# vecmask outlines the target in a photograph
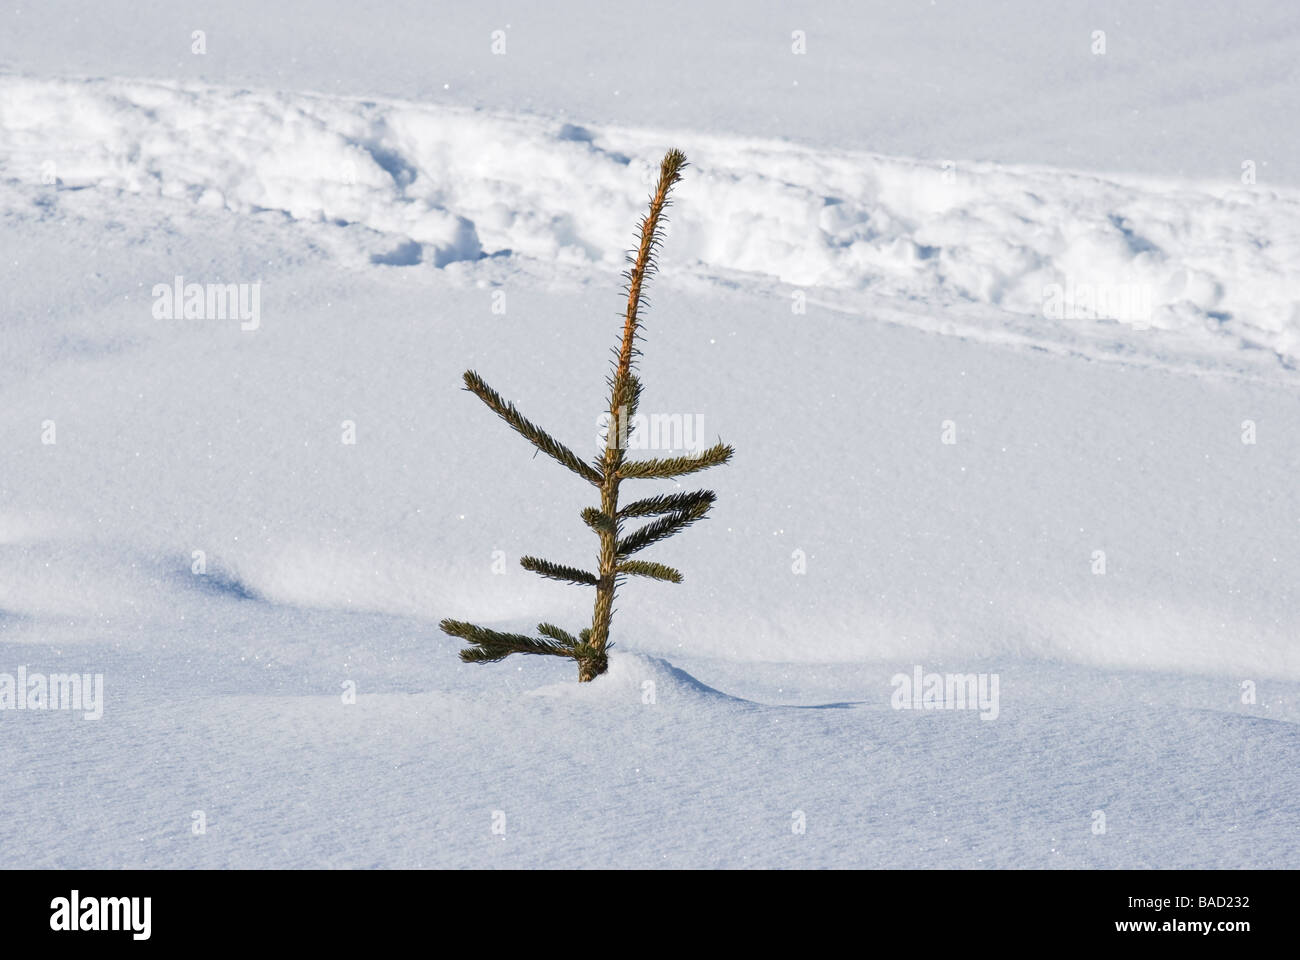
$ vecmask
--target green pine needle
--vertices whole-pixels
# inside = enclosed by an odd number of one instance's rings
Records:
[[[596,576],[580,569],[529,556],[521,557],[520,564],[527,570],[548,578],[579,585],[594,586],[599,582]]]
[[[463,639],[475,645],[460,651],[460,659],[464,662],[493,662],[498,661],[513,653],[573,657],[572,646],[554,640],[530,637],[526,635],[500,632],[462,621],[445,619],[440,622],[440,629],[449,635]]]
[[[598,485],[603,481],[600,473],[579,458],[569,449],[522,415],[514,405],[506,401],[471,369],[463,375],[466,388],[477,396],[502,419],[538,449],[590,483]]]
[[[659,580],[675,583],[683,582],[683,575],[674,568],[660,563],[634,560],[629,560],[618,564],[617,569],[618,573],[637,575]]]
[[[716,494],[707,489],[693,492],[654,496],[631,503],[619,510],[619,518],[628,518],[657,515],[682,511],[688,511],[700,505],[711,506],[716,499]]]
[[[719,443],[697,454],[663,459],[623,462],[618,472],[619,479],[671,479],[691,474],[715,466],[727,463],[735,452],[731,446]]]
[[[579,641],[570,634],[557,626],[545,622],[538,625],[538,632],[544,636],[570,648],[576,647]]]
[[[678,511],[661,517],[649,523],[618,541],[616,552],[619,558],[623,558],[671,536],[705,516],[712,504],[700,504],[690,509]]]
[[[615,521],[597,508],[589,507],[581,511],[582,520],[594,531],[598,533],[607,533],[613,535],[617,535],[617,525]]]

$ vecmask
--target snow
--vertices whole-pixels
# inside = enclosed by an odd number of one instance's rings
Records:
[[[1300,191],[1253,185],[1116,180],[1023,167],[957,166],[748,139],[691,136],[693,173],[681,190],[672,235],[672,259],[712,274],[740,271],[802,286],[875,291],[928,302],[956,299],[1048,319],[1107,319],[1272,350],[1291,360],[1300,352],[1300,301],[1290,269],[1300,258]],[[405,102],[380,103],[158,83],[6,80],[0,121],[14,144],[6,167],[18,183],[39,184],[47,167],[66,189],[94,185],[112,198],[120,191],[186,204],[238,212],[278,211],[295,220],[332,226],[342,222],[392,239],[393,249],[365,257],[401,266],[427,259],[437,267],[494,253],[573,263],[619,264],[642,198],[628,183],[651,184],[664,133],[621,128],[600,129]],[[35,202],[29,189],[8,201],[18,209]]]
[[[766,8],[745,27],[709,8],[691,32],[637,22],[643,49],[589,39],[628,35],[604,7],[573,4],[566,19],[481,7],[421,32],[424,4],[319,13],[227,3],[149,7],[160,31],[124,29],[146,14],[113,2],[59,16],[59,3],[0,14],[0,283],[6,304],[0,362],[0,670],[104,674],[104,719],[59,711],[0,711],[0,848],[20,866],[949,866],[1176,867],[1295,866],[1300,704],[1296,606],[1300,206],[1294,127],[1276,112],[1297,93],[1286,5],[1259,3],[1241,18],[1100,7],[1049,21],[1021,3],[991,4],[985,14],[884,4],[878,17],[829,5],[811,21],[808,58],[791,57],[787,14]],[[589,565],[596,543],[577,517],[590,493],[458,388],[469,367],[577,450],[595,453],[608,356],[619,330],[619,271],[658,156],[671,144],[690,157],[646,318],[643,410],[694,418],[738,449],[735,461],[695,482],[720,494],[711,518],[648,555],[684,570],[685,584],[631,583],[620,593],[609,674],[582,686],[571,663],[540,657],[464,666],[436,622],[447,616],[523,631],[544,620],[575,631],[590,619],[590,593],[526,574],[521,554]],[[967,709],[893,710],[891,678],[917,669],[999,676],[997,720]],[[156,318],[154,288],[259,283],[260,320]],[[655,93],[632,79],[655,48],[676,65]],[[1086,52],[1094,20],[1112,45],[1102,64]],[[487,35],[508,23],[510,54],[492,59]],[[206,59],[188,54],[196,28],[210,33]],[[1085,124],[1057,114],[1085,97]],[[1247,158],[1260,159],[1258,182],[1239,178]]]

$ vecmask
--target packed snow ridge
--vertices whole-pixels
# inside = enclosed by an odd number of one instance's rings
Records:
[[[246,214],[273,210],[318,230],[358,224],[391,239],[391,254],[358,259],[397,265],[446,263],[504,253],[555,263],[620,265],[644,196],[627,188],[631,171],[649,188],[665,145],[684,147],[696,168],[681,188],[669,248],[676,265],[710,275],[739,270],[798,286],[861,289],[927,302],[971,301],[1045,321],[1098,319],[1209,337],[1223,350],[1262,346],[1290,363],[1300,352],[1300,193],[1241,182],[1180,182],[1088,175],[1058,170],[894,158],[859,152],[815,150],[790,143],[617,128],[588,128],[532,116],[505,115],[433,105],[106,79],[50,80],[0,76],[0,212],[9,217],[50,215],[52,186],[102,195],[106,218],[119,191],[172,201],[178,218],[193,204]]]

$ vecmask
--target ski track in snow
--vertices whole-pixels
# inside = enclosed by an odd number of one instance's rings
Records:
[[[1300,193],[1251,185],[1105,177],[1051,169],[973,165],[961,167],[862,153],[816,150],[789,143],[608,127],[588,128],[532,116],[516,116],[398,101],[375,101],[115,79],[51,80],[0,76],[0,205],[8,217],[44,217],[61,194],[39,189],[43,176],[66,190],[94,190],[108,219],[120,191],[171,201],[174,217],[184,218],[193,204],[245,214],[270,210],[325,231],[358,224],[377,235],[351,252],[358,262],[438,265],[504,253],[555,264],[619,266],[643,198],[627,189],[630,169],[649,187],[665,144],[685,147],[695,169],[680,190],[667,256],[704,274],[739,272],[794,285],[844,291],[865,290],[903,300],[992,306],[1050,339],[1062,322],[1096,319],[1184,334],[1223,354],[1244,347],[1265,348],[1289,363],[1300,354]]]

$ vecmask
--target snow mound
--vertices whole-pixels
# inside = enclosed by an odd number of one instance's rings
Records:
[[[619,266],[645,197],[628,182],[650,185],[665,145],[684,147],[696,169],[682,186],[666,255],[706,274],[739,271],[802,286],[865,290],[913,299],[994,305],[1042,325],[1097,321],[1176,331],[1230,347],[1265,347],[1285,358],[1300,356],[1300,283],[1292,267],[1300,258],[1300,193],[1231,180],[1199,183],[1110,178],[1051,169],[920,161],[860,152],[818,150],[782,142],[572,124],[401,101],[378,101],[124,80],[43,80],[1,77],[0,132],[8,145],[0,164],[0,210],[15,216],[47,217],[67,190],[96,192],[109,219],[122,191],[175,203],[175,216],[188,217],[195,206],[248,214],[272,211],[327,234],[320,245],[364,264],[435,267],[505,252],[550,263]],[[338,234],[350,226],[372,234],[339,245]]]
[[[531,696],[572,699],[609,704],[643,705],[663,701],[669,702],[702,701],[721,704],[738,704],[748,702],[716,690],[661,658],[617,650],[610,650],[608,671],[590,683],[566,682],[547,685],[527,692]]]

